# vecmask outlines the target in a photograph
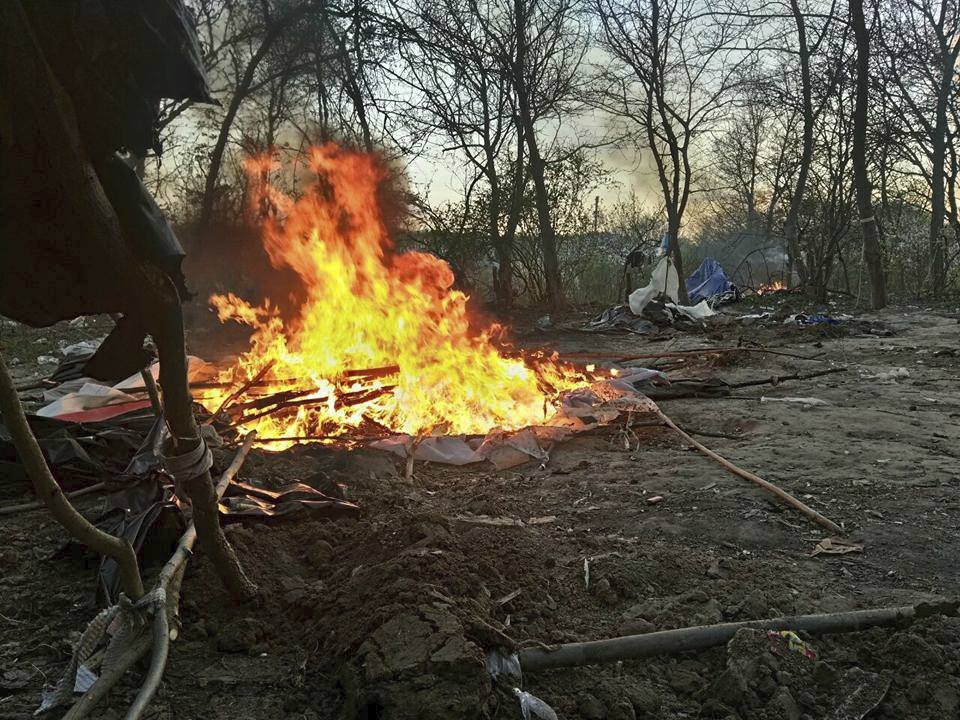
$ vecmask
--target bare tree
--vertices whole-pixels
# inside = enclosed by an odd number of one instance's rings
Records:
[[[405,86],[413,95],[403,102],[409,122],[422,126],[422,131],[440,144],[443,152],[455,151],[463,156],[474,173],[474,180],[467,189],[467,197],[474,195],[473,186],[478,182],[485,183],[485,192],[478,193],[484,211],[487,240],[496,257],[495,293],[499,306],[509,310],[514,298],[513,275],[514,239],[519,218],[521,194],[526,183],[524,136],[517,126],[512,82],[497,66],[498,46],[485,29],[477,6],[460,0],[439,0],[408,5],[394,4],[394,20],[400,29],[399,55],[404,61],[394,79],[398,86]],[[505,167],[514,167],[517,171],[505,172]]]
[[[855,35],[856,60],[855,107],[853,117],[853,137],[852,160],[859,219],[863,241],[863,251],[871,285],[871,306],[877,310],[887,304],[884,270],[878,225],[873,208],[872,189],[868,174],[866,152],[868,123],[870,38],[863,11],[863,0],[849,0],[850,21]]]
[[[550,305],[556,309],[565,305],[560,264],[557,248],[557,233],[550,205],[550,194],[547,182],[547,153],[544,149],[544,128],[549,125],[556,137],[567,120],[579,110],[583,78],[581,68],[588,45],[588,31],[575,0],[501,0],[481,10],[479,5],[473,5],[484,32],[494,47],[498,69],[510,83],[515,105],[515,122],[525,145],[529,175],[533,186],[537,215],[539,240],[545,283],[544,293]]]
[[[885,3],[881,31],[875,34],[884,51],[879,60],[882,70],[880,87],[884,93],[887,105],[900,121],[901,133],[919,152],[905,154],[906,159],[926,178],[929,185],[929,207],[930,217],[928,240],[930,287],[935,294],[941,293],[946,282],[947,264],[944,224],[947,214],[948,147],[950,143],[951,101],[955,99],[955,82],[960,54],[960,5],[950,0],[899,0]]]
[[[679,237],[696,174],[691,159],[694,146],[714,125],[739,84],[745,66],[752,58],[750,53],[734,46],[744,27],[723,17],[703,14],[701,5],[694,0],[594,0],[594,8],[603,30],[603,47],[616,62],[600,74],[603,86],[597,94],[598,106],[626,122],[635,141],[648,150],[654,161],[666,211],[670,253],[677,272],[684,276]],[[686,302],[684,283],[680,283],[680,292]]]

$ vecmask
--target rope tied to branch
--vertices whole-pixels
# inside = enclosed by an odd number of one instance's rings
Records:
[[[174,454],[172,446],[172,440],[165,441],[162,445],[159,454],[163,468],[172,476],[178,485],[194,479],[209,471],[213,465],[213,456],[205,438],[201,435],[193,448],[184,453]]]
[[[156,612],[165,612],[166,596],[163,588],[159,587],[134,602],[121,593],[117,604],[105,608],[91,620],[77,644],[66,668],[54,687],[42,693],[40,705],[34,714],[38,715],[54,708],[70,703],[76,690],[85,691],[98,677],[86,663],[108,635],[112,635],[104,651],[101,669],[105,671],[141,636],[151,616]]]

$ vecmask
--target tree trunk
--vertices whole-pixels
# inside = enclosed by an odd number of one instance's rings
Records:
[[[226,113],[221,123],[217,139],[211,154],[208,170],[206,175],[200,213],[198,220],[198,229],[202,231],[208,228],[212,217],[217,184],[223,163],[230,132],[240,107],[250,90],[257,68],[269,49],[268,42],[265,40],[250,59],[229,103]]]
[[[791,9],[796,23],[801,73],[803,126],[801,155],[796,185],[790,199],[790,203],[784,226],[784,230],[791,267],[791,272],[787,279],[788,287],[792,287],[792,268],[795,267],[799,275],[801,286],[808,282],[808,272],[802,257],[799,239],[799,217],[814,149],[814,115],[813,111],[810,67],[809,63],[810,55],[807,43],[804,17],[797,0],[791,0]]]
[[[928,245],[930,257],[930,273],[931,291],[936,298],[943,292],[946,280],[946,251],[943,232],[943,225],[945,214],[945,171],[948,124],[947,116],[949,99],[953,88],[952,84],[954,64],[952,55],[945,52],[942,57],[941,78],[937,100],[934,133],[932,139],[931,188],[931,215],[928,236]]]
[[[851,20],[854,30],[857,54],[856,59],[856,97],[853,118],[853,139],[852,156],[855,189],[863,242],[863,251],[871,286],[871,307],[878,310],[887,304],[882,254],[877,221],[874,215],[866,158],[868,89],[869,79],[869,36],[863,12],[863,0],[850,0],[849,4]]]
[[[519,114],[519,130],[524,137],[529,155],[529,167],[534,186],[546,295],[550,308],[557,311],[565,306],[556,242],[556,237],[550,210],[550,201],[545,176],[545,163],[539,150],[526,78],[527,50],[526,23],[528,17],[520,0],[514,0],[514,17],[516,40],[516,56],[512,69],[512,79],[516,95]]]
[[[525,146],[523,134],[520,132],[517,139],[517,155],[509,206],[506,227],[500,239],[503,248],[497,250],[500,264],[498,281],[506,303],[503,307],[507,309],[511,308],[513,303],[514,253],[516,232],[519,224],[522,208],[523,195],[527,182],[527,173],[524,167],[523,159]]]
[[[531,173],[534,186],[540,236],[540,242],[547,299],[553,310],[561,309],[565,304],[560,273],[559,261],[556,246],[556,237],[552,221],[549,204],[550,202],[545,179],[545,164],[540,156],[536,143],[531,134],[528,138],[528,148],[530,153]]]
[[[680,223],[679,217],[675,214],[671,212],[668,222],[668,233],[669,237],[668,252],[679,278],[678,299],[679,304],[685,305],[689,304],[689,298],[685,286],[683,264],[681,251],[679,243]]]

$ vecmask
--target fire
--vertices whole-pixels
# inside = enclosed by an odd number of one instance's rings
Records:
[[[763,284],[757,288],[757,294],[761,295],[787,289],[787,287],[785,283],[779,280],[776,280],[771,282]]]
[[[495,324],[471,325],[466,295],[452,288],[455,277],[446,262],[425,252],[397,252],[388,234],[377,200],[378,189],[387,176],[376,157],[327,144],[310,150],[310,166],[318,180],[297,199],[287,196],[266,182],[272,169],[269,159],[257,158],[247,165],[253,187],[252,208],[263,220],[262,242],[274,267],[292,267],[302,280],[307,294],[294,320],[284,320],[270,300],[257,307],[230,293],[211,297],[221,322],[234,321],[253,327],[249,350],[218,378],[231,386],[203,399],[210,411],[220,407],[235,388],[249,386],[254,398],[285,391],[290,404],[275,412],[265,413],[254,402],[234,403],[235,419],[244,430],[256,429],[261,437],[339,436],[367,422],[411,435],[438,433],[481,434],[494,428],[513,429],[550,421],[559,391],[583,384],[587,377],[551,358],[509,356],[495,346],[504,329]]]

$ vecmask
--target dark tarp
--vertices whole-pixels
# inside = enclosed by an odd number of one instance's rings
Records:
[[[194,30],[181,0],[4,0],[0,5],[0,163],[0,263],[4,273],[0,289],[0,313],[33,326],[45,326],[77,315],[127,311],[134,290],[123,282],[127,269],[109,248],[128,247],[133,256],[164,271],[183,290],[179,267],[183,251],[138,178],[119,167],[115,151],[128,151],[141,155],[154,146],[159,99],[210,100]]]
[[[689,276],[685,283],[690,304],[696,304],[703,300],[708,300],[712,298],[736,291],[736,287],[729,279],[719,262],[709,257],[703,261],[698,269],[693,274]]]

